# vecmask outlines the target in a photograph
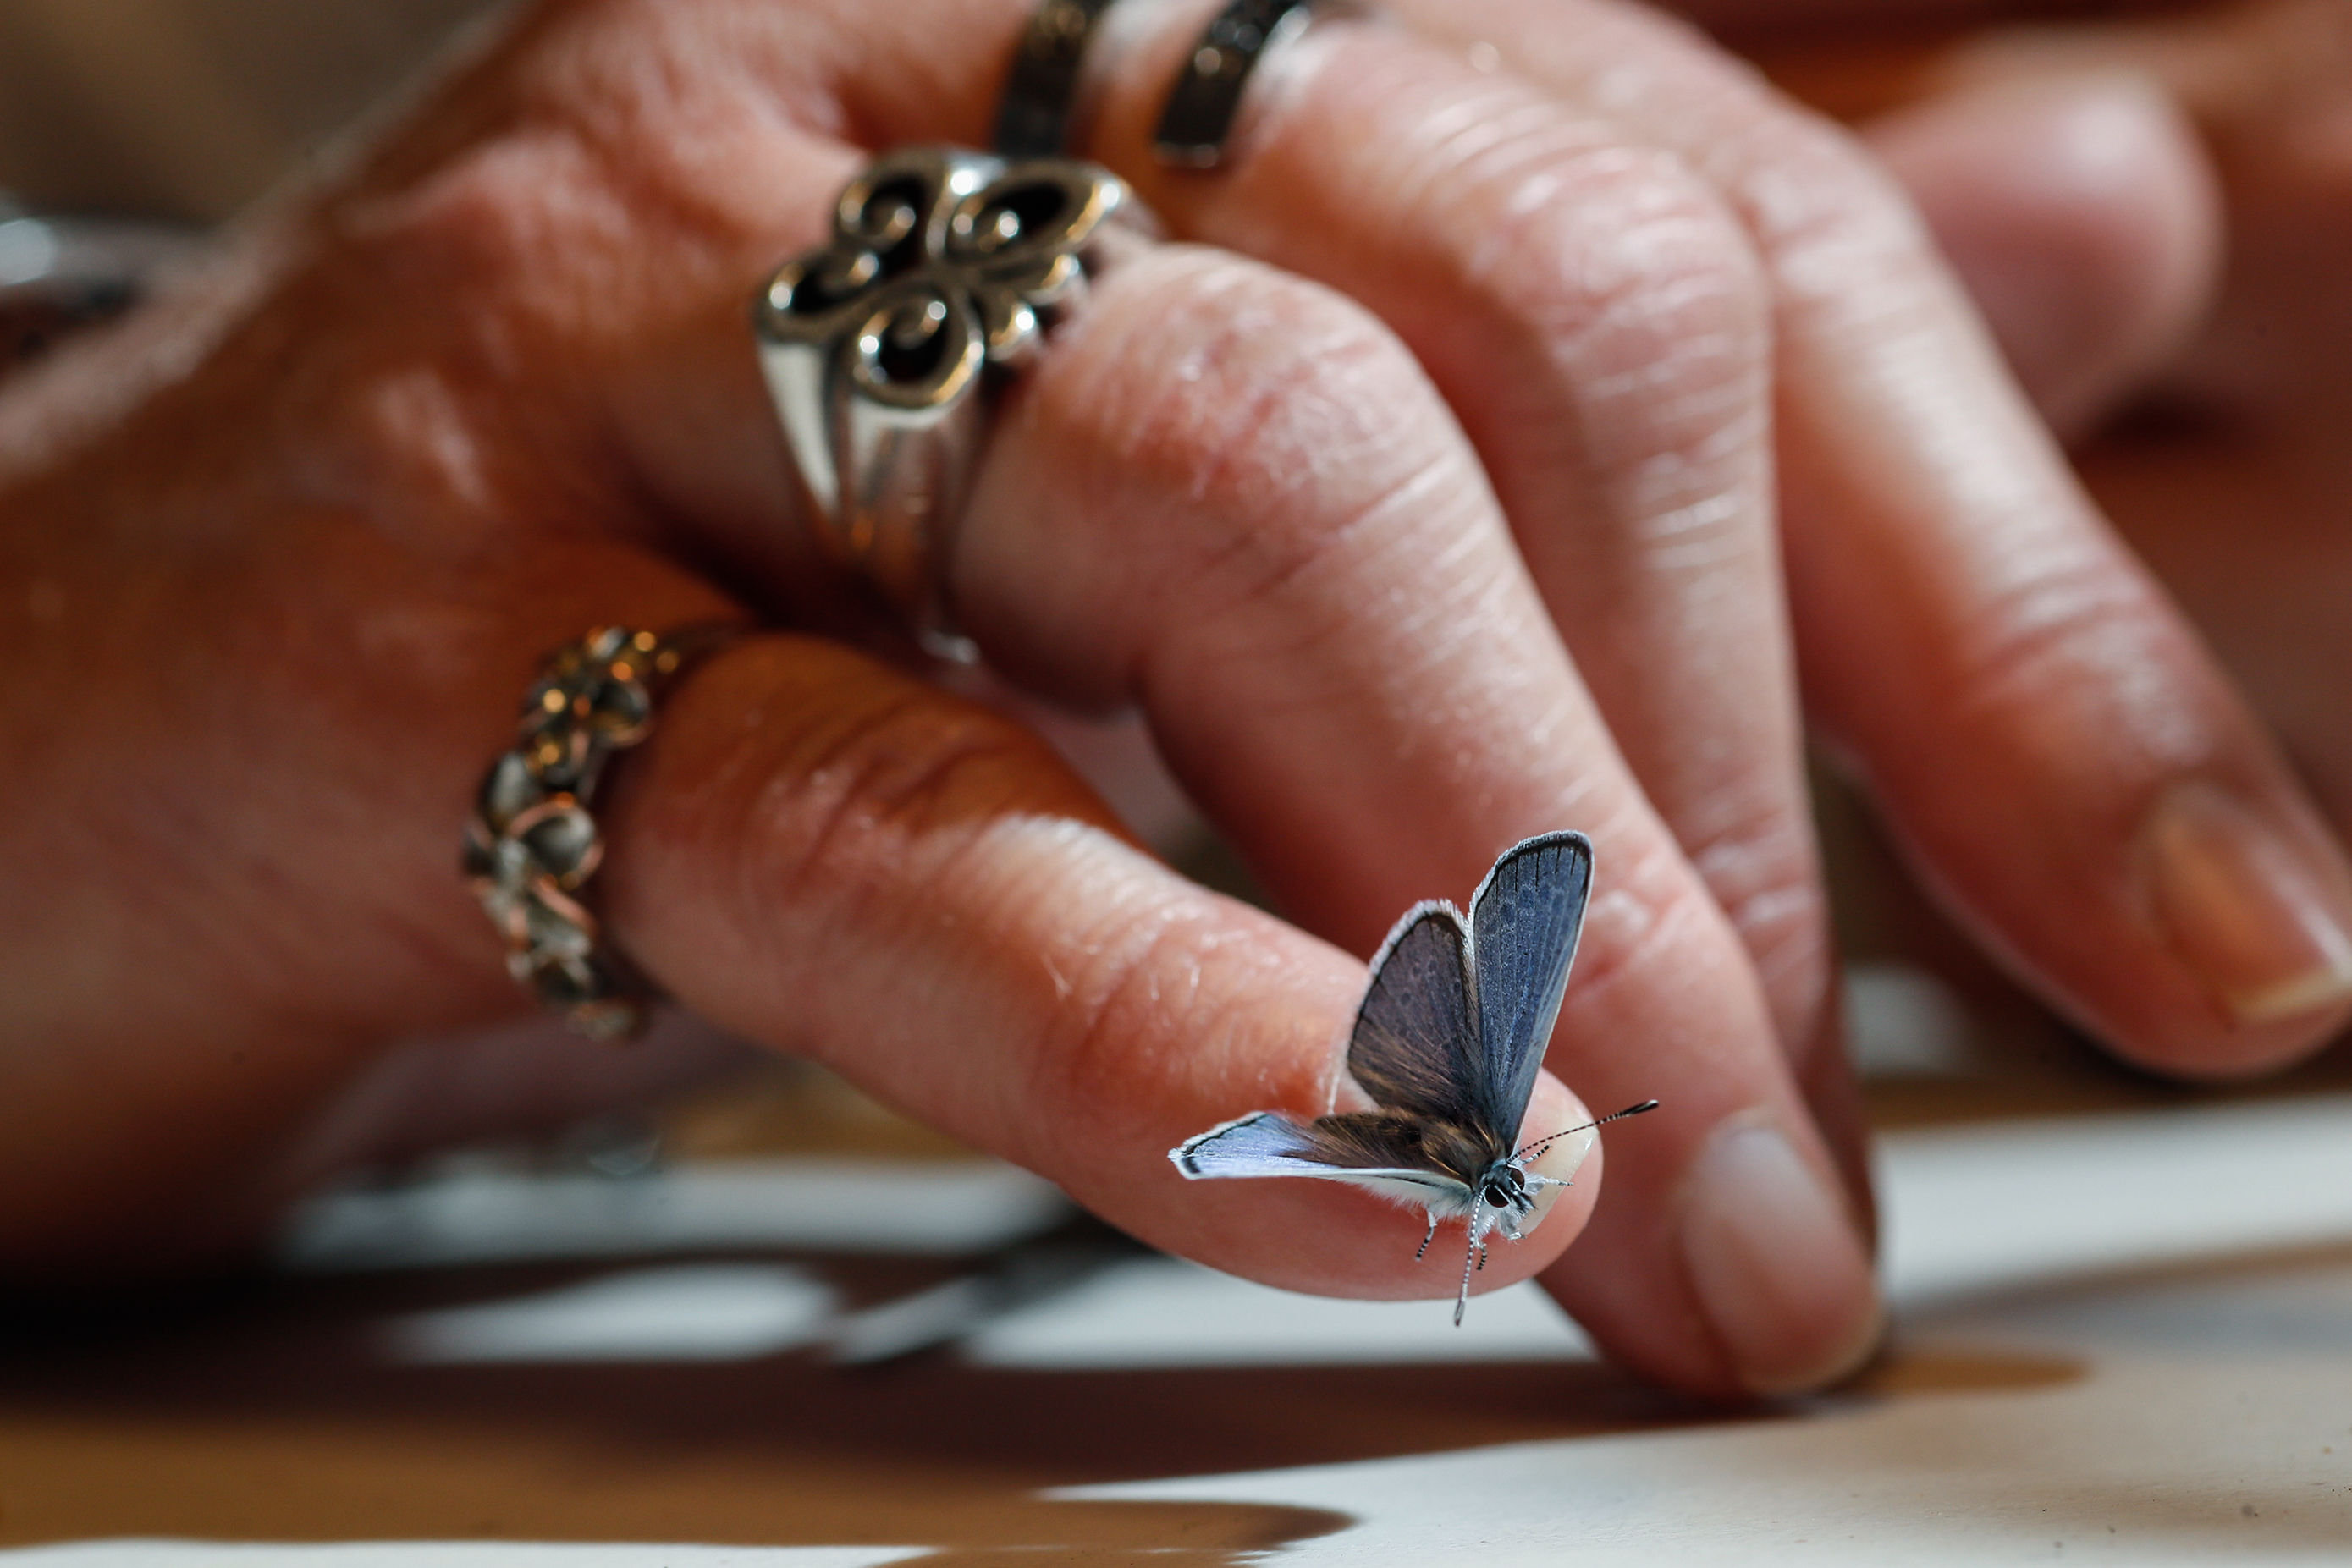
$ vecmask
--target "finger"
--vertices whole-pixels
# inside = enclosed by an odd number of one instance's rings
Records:
[[[1635,72],[1642,91],[1618,95],[1614,111],[1707,174],[1754,233],[1773,282],[1780,339],[1784,527],[1801,665],[1813,712],[1868,777],[1902,838],[1969,924],[2086,1028],[2141,1062],[2194,1074],[2256,1071],[2308,1051],[2352,1014],[2352,870],[2266,736],[2162,591],[2115,540],[2017,396],[1915,219],[1878,172],[1835,131],[1790,110],[1750,77],[1648,12],[1578,0],[1496,0],[1478,24],[1522,68],[1570,96],[1605,96]],[[1407,0],[1417,23],[1461,38],[1464,23]]]
[[[1202,295],[1185,315],[1198,347],[1176,347],[1164,326],[1171,302],[1115,275],[1007,408],[953,560],[955,596],[993,662],[1068,699],[1141,701],[1181,771],[1309,925],[1365,952],[1407,904],[1437,892],[1465,896],[1497,850],[1527,833],[1572,824],[1594,832],[1615,883],[1593,913],[1585,973],[1565,1016],[1560,1066],[1597,1098],[1642,1099],[1675,1084],[1678,1112],[1659,1136],[1621,1144],[1618,1218],[1590,1266],[1622,1284],[1590,1318],[1612,1346],[1662,1376],[1719,1392],[1803,1383],[1850,1363],[1875,1331],[1867,1267],[1822,1145],[1791,1086],[1749,964],[1706,890],[1642,798],[1565,661],[1461,432],[1410,357],[1359,310],[1255,268],[1226,273],[1179,257],[1134,277]],[[613,433],[656,494],[727,553],[779,567],[789,549],[750,543],[790,515],[781,446],[743,350],[740,298],[730,293],[682,300],[656,333],[625,343],[595,371],[642,370],[629,408],[671,411]],[[986,96],[867,60],[845,119],[883,140],[912,140],[984,123]],[[1766,1188],[1701,1155],[1749,1124],[1764,1126],[1801,1179]],[[1753,1233],[1775,1237],[1779,1286],[1758,1291],[1755,1271],[1695,1237]],[[771,215],[727,231],[749,272],[765,224],[771,262],[780,221]],[[1129,327],[1115,330],[1104,302],[1124,298]],[[929,57],[929,31],[901,63]]]
[[[1866,1164],[1833,1009],[1826,916],[1810,827],[1771,497],[1770,307],[1749,241],[1711,188],[1591,110],[1570,107],[1517,77],[1484,72],[1393,27],[1330,24],[1270,63],[1227,160],[1212,177],[1163,169],[1148,152],[1162,85],[1198,36],[1199,6],[1139,8],[1135,26],[1115,26],[1100,68],[1108,86],[1092,148],[1129,175],[1177,227],[1329,284],[1370,307],[1409,343],[1475,444],[1548,607],[1634,774],[1753,954],[1780,1038],[1816,1094],[1859,1203],[1867,1204]]]
[[[1591,1103],[1672,1098],[1675,1110],[1616,1141],[1611,1204],[1572,1267],[1618,1281],[1586,1321],[1610,1348],[1664,1378],[1719,1393],[1803,1384],[1851,1363],[1875,1328],[1867,1264],[1828,1156],[1803,1110],[1738,938],[1643,798],[1560,646],[1469,446],[1409,353],[1363,309],[1320,287],[1219,253],[1169,246],[1108,276],[1083,317],[1015,392],[982,474],[957,559],[957,599],[993,661],[1024,683],[1081,703],[1139,702],[1176,772],[1302,923],[1367,952],[1401,911],[1424,896],[1465,898],[1498,850],[1532,832],[1573,824],[1595,838],[1600,883],[1550,1064]],[[1792,1178],[1767,1190],[1727,1175],[1714,1151],[1753,1125]],[[1708,1249],[1721,1233],[1752,1231],[1775,1238],[1769,1290]]]
[[[1442,1264],[1415,1265],[1422,1220],[1368,1194],[1324,1181],[1184,1182],[1166,1155],[1180,1141],[1251,1109],[1322,1114],[1341,1091],[1342,1044],[1367,976],[1360,961],[1258,911],[1190,884],[1129,842],[1100,803],[1039,740],[997,716],[824,642],[775,635],[736,647],[696,673],[667,699],[659,729],[615,780],[607,813],[612,852],[603,874],[610,930],[665,988],[722,1027],[819,1060],[924,1121],[1045,1175],[1111,1222],[1153,1243],[1284,1288],[1370,1297],[1451,1296],[1456,1280]],[[1495,1249],[1479,1287],[1499,1288],[1551,1261],[1580,1228],[1598,1190],[1597,1157],[1527,1242]],[[1554,1128],[1587,1118],[1565,1089],[1546,1079],[1528,1122]]]
[[[1411,343],[1477,444],[1547,598],[1639,775],[1757,948],[1785,1032],[1802,1041],[1820,1037],[1826,976],[1818,884],[1807,832],[1770,516],[1767,306],[1745,238],[1710,191],[1589,114],[1569,115],[1519,82],[1487,79],[1403,36],[1346,29],[1345,57],[1256,116],[1249,153],[1211,179],[1167,176],[1148,151],[1160,91],[1206,13],[1195,4],[1115,11],[1090,69],[1108,82],[1091,151],[1106,157],[1178,226],[1317,277],[1369,304]],[[968,92],[910,91],[907,69],[877,65],[853,90],[862,122],[901,139],[952,134],[977,111]],[[1473,144],[1433,145],[1444,125],[1478,120],[1501,128]],[[969,0],[972,30],[986,35],[1003,5]],[[1276,57],[1269,76],[1299,77],[1297,58]]]
[[[2223,229],[2215,177],[2190,124],[2161,86],[2144,77],[2118,72],[2011,85],[1980,85],[1894,114],[1869,128],[1869,143],[1904,186],[1988,325],[2023,391],[2063,434],[2086,429],[2175,352],[2208,307],[2219,274]]]

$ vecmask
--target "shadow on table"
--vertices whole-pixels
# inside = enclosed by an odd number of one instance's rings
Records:
[[[909,1546],[947,1552],[928,1563],[1118,1561],[1133,1553],[1171,1568],[1223,1563],[1351,1523],[1325,1511],[1246,1504],[1061,1501],[1044,1493],[1094,1483],[1339,1463],[1542,1439],[1774,1418],[1694,1406],[1595,1364],[1570,1362],[1045,1371],[975,1367],[938,1354],[876,1368],[839,1368],[807,1352],[733,1362],[413,1366],[384,1357],[381,1325],[400,1315],[580,1281],[593,1271],[549,1266],[249,1285],[208,1301],[159,1301],[113,1323],[21,1323],[0,1362],[0,1542],[140,1536],[261,1541],[484,1539]],[[2063,1382],[2073,1368],[1965,1357],[1909,1361],[1885,1393]],[[826,1271],[858,1296],[887,1295],[925,1282],[905,1264],[832,1260]]]
[[[145,1536],[230,1540],[504,1539],[909,1545],[950,1552],[928,1563],[1118,1560],[1130,1552],[1172,1568],[1221,1563],[1343,1528],[1349,1520],[1323,1511],[1250,1505],[1054,1500],[1042,1492],[1089,1483],[1317,1464],[1719,1418],[1586,1364],[1044,1372],[977,1368],[937,1354],[873,1369],[841,1368],[806,1353],[719,1363],[401,1366],[381,1354],[381,1324],[401,1314],[586,1278],[582,1270],[500,1268],[394,1278],[256,1284],[205,1301],[162,1299],[112,1322],[21,1322],[0,1364],[0,1542]],[[863,1281],[863,1293],[920,1284],[912,1278]]]

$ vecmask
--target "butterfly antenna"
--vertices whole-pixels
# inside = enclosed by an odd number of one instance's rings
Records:
[[[1453,1322],[1458,1329],[1463,1323],[1471,1278],[1473,1262],[1477,1253],[1477,1244],[1474,1238],[1465,1252],[1465,1262]]]
[[[1518,1151],[1513,1157],[1515,1164],[1537,1158],[1553,1143],[1579,1132],[1593,1129],[1616,1121],[1658,1109],[1661,1103],[1654,1099],[1552,1134]]]

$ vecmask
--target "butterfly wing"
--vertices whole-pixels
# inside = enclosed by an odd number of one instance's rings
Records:
[[[1514,1145],[1561,1003],[1591,889],[1592,861],[1591,841],[1581,833],[1564,831],[1530,839],[1505,852],[1474,896],[1470,929],[1481,1061],[1466,1081],[1475,1085],[1476,1101],[1465,1119],[1494,1134],[1507,1150]]]
[[[1391,1112],[1457,1124],[1471,1120],[1479,1103],[1478,1080],[1484,1070],[1474,1034],[1477,1027],[1470,967],[1470,936],[1458,912],[1449,904],[1433,902],[1417,905],[1401,920],[1373,962],[1371,978],[1351,1033],[1348,1061],[1353,1078],[1376,1102]]]
[[[1259,1112],[1201,1134],[1171,1151],[1171,1158],[1187,1178],[1197,1179],[1288,1176],[1346,1181],[1395,1201],[1445,1216],[1467,1211],[1473,1195],[1470,1186],[1428,1166],[1408,1120],[1378,1113],[1323,1118],[1305,1124],[1276,1113]]]
[[[1325,1164],[1314,1158],[1314,1145],[1304,1124],[1276,1112],[1257,1112],[1220,1125],[1189,1139],[1170,1152],[1170,1157],[1186,1177],[1192,1179],[1328,1175]]]

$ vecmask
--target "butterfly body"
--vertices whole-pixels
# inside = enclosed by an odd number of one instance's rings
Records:
[[[1203,1133],[1171,1151],[1171,1158],[1188,1178],[1290,1176],[1344,1181],[1424,1211],[1430,1226],[1423,1248],[1443,1220],[1466,1219],[1469,1246],[1454,1319],[1461,1320],[1471,1269],[1493,1230],[1519,1240],[1544,1217],[1546,1193],[1567,1183],[1528,1169],[1554,1137],[1517,1148],[1517,1139],[1567,983],[1591,884],[1591,846],[1582,834],[1561,831],[1526,841],[1506,852],[1480,886],[1467,916],[1446,902],[1425,903],[1406,913],[1374,959],[1371,978],[1349,1038],[1349,1072],[1381,1109],[1332,1114],[1303,1122],[1276,1112],[1258,1112]]]

